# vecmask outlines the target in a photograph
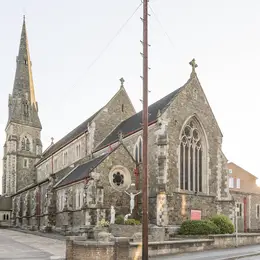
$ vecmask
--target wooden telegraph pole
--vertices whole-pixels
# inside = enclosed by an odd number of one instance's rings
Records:
[[[143,58],[143,169],[142,192],[142,205],[143,210],[142,227],[142,260],[148,260],[148,191],[147,187],[148,167],[148,68],[148,11],[148,0],[143,0]]]

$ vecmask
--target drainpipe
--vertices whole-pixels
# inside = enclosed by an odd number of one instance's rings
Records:
[[[247,225],[246,221],[247,215],[247,199],[248,198],[244,197],[244,232],[247,232]]]
[[[139,189],[139,165],[136,165],[136,167],[134,171],[136,172],[134,172],[135,176],[135,187],[137,192]],[[135,198],[135,202],[136,216],[138,213],[138,196],[136,196]]]

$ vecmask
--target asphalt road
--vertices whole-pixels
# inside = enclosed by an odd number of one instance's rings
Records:
[[[38,260],[65,259],[65,241],[62,241],[54,239],[43,237],[33,235],[15,231],[4,229],[0,229],[0,260]]]

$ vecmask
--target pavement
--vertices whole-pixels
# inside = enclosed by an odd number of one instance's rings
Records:
[[[65,250],[66,246],[64,240],[57,239],[30,234],[7,229],[0,229],[0,260],[65,260]]]
[[[40,233],[41,235],[31,232],[26,231],[22,232],[8,229],[0,229],[0,260],[65,260],[65,251],[66,247],[64,237],[57,234]],[[148,259],[155,260],[224,260],[260,260],[260,245],[254,245],[250,246],[244,246],[244,247],[204,251],[205,252],[197,252],[174,255],[170,256],[151,257]]]
[[[260,245],[254,245],[250,246],[245,246],[237,248],[220,249],[216,250],[211,250],[200,252],[187,253],[170,256],[151,257],[150,259],[155,260],[209,260],[239,260],[237,259],[244,260],[260,260]]]

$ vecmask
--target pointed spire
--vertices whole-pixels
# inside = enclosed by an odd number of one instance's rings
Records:
[[[28,41],[25,16],[23,16],[23,22],[21,35],[19,47],[18,55],[16,59],[16,71],[13,89],[12,95],[10,99],[9,120],[14,121],[19,121],[20,123],[33,125],[33,126],[41,128],[41,124],[38,115],[38,106],[35,97],[35,93],[33,80],[32,73],[32,65],[30,57]],[[18,116],[22,113],[22,116]]]
[[[16,76],[18,76],[17,74],[24,74],[23,77],[23,82],[19,82],[24,85],[23,86],[23,87],[18,89],[24,92],[23,95],[26,91],[29,94],[30,102],[33,106],[34,104],[37,109],[37,105],[36,103],[34,87],[32,73],[32,62],[31,64],[29,49],[26,25],[25,14],[23,17],[23,22],[21,35],[19,48],[19,52],[17,58],[17,66]],[[17,91],[16,86],[15,86],[17,82],[16,81],[20,80],[16,77],[15,81],[14,90],[13,94],[15,94],[14,92]]]

